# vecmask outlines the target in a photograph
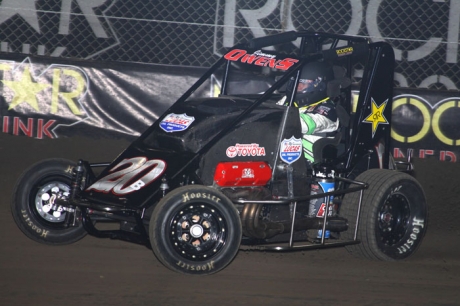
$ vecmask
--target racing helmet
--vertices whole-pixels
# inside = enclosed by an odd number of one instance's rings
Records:
[[[304,66],[301,72],[296,94],[295,101],[298,107],[307,106],[322,100],[328,97],[327,90],[327,83],[335,78],[332,66],[324,62],[311,62]],[[292,78],[291,84],[287,86],[287,92],[289,97],[289,91],[293,91],[294,83]]]

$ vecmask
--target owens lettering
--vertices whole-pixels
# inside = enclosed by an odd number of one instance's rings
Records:
[[[265,67],[267,66],[274,69],[287,70],[299,61],[297,59],[287,58],[281,60],[277,60],[275,55],[268,54],[257,51],[253,54],[247,54],[247,50],[235,49],[225,54],[224,58],[230,61],[239,61],[243,63],[252,64],[259,66]]]

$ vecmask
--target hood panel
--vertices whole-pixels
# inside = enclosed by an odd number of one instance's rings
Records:
[[[262,105],[250,113],[242,120],[235,124],[235,119],[252,104],[251,100],[241,98],[229,99],[228,97],[196,100],[176,104],[149,129],[145,134],[135,141],[99,175],[95,182],[84,191],[87,196],[93,200],[108,201],[129,206],[142,206],[159,192],[162,177],[167,179],[171,189],[178,187],[183,178],[182,171],[185,166],[193,160],[185,172],[186,176],[194,177],[198,172],[200,160],[208,159],[212,156],[222,156],[219,160],[230,159],[225,156],[227,148],[236,144],[259,143],[267,152],[255,159],[269,160],[273,165],[273,158],[276,154],[277,148],[277,140],[282,117],[286,109],[273,103]],[[162,126],[169,114],[182,115],[175,121],[182,130],[166,131]],[[218,133],[231,125],[234,125],[223,139],[218,141],[214,139]],[[201,152],[204,146],[214,140],[208,152]],[[209,178],[212,172],[213,164],[211,168],[207,167],[205,177]],[[267,142],[262,140],[262,135],[266,135]],[[253,160],[255,156],[247,156]]]

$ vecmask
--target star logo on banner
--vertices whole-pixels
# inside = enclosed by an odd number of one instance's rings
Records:
[[[24,70],[20,81],[9,81],[3,80],[2,83],[9,88],[15,93],[13,98],[8,109],[9,110],[24,102],[25,102],[38,112],[39,110],[37,99],[36,95],[41,91],[45,89],[51,85],[47,84],[37,83],[33,82],[28,66]]]
[[[0,4],[0,24],[1,24],[11,18],[17,14],[23,18],[27,23],[39,33],[40,31],[36,9],[35,4],[36,0],[3,0]]]
[[[371,98],[372,104],[372,111],[371,113],[367,118],[363,120],[364,123],[368,123],[372,124],[372,137],[374,137],[376,131],[380,123],[381,124],[389,124],[387,120],[384,115],[384,111],[388,101],[388,99],[383,102],[380,106],[377,106],[377,105],[373,98]]]

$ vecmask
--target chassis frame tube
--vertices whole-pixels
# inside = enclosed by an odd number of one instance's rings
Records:
[[[288,245],[266,246],[261,245],[256,247],[256,249],[267,251],[290,251],[302,249],[314,249],[330,247],[337,247],[361,243],[357,238],[357,234],[364,190],[368,188],[369,184],[362,182],[340,177],[335,177],[334,180],[342,181],[351,184],[355,184],[359,186],[331,192],[329,192],[313,195],[282,200],[253,201],[239,200],[235,202],[242,204],[250,203],[259,204],[293,204],[294,209],[292,214],[290,235]],[[325,232],[330,202],[330,196],[349,193],[360,191],[356,220],[356,225],[354,229],[354,233],[353,240],[337,242],[326,243],[325,238]],[[297,201],[301,201],[318,198],[321,198],[326,196],[326,206],[325,210],[321,240],[320,244],[310,244],[294,245],[293,236],[294,238],[295,217],[297,206]]]

